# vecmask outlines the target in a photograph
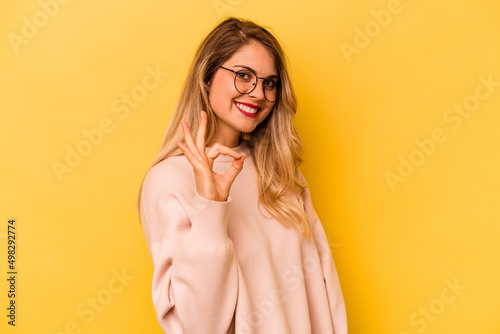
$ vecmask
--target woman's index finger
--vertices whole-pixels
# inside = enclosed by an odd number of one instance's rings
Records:
[[[196,145],[200,154],[204,155],[205,153],[205,144],[206,146],[205,139],[206,133],[207,119],[207,115],[205,111],[201,111],[200,120],[200,124],[196,135],[195,142],[196,140]]]
[[[186,145],[191,151],[193,155],[197,157],[197,158],[201,158],[193,139],[189,126],[186,121],[182,120],[181,123],[183,129]]]

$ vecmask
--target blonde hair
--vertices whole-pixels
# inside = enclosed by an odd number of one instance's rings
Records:
[[[234,18],[228,18],[216,26],[202,42],[197,51],[188,73],[178,102],[169,125],[160,150],[149,169],[168,157],[182,155],[182,151],[176,146],[175,141],[183,141],[184,137],[180,124],[181,120],[186,120],[192,133],[199,127],[201,110],[207,111],[206,143],[213,141],[217,132],[217,123],[216,116],[210,105],[208,95],[209,85],[217,69],[242,47],[256,41],[262,44],[273,56],[280,80],[281,97],[275,104],[270,114],[250,133],[242,133],[242,138],[246,143],[254,159],[258,178],[259,200],[270,213],[286,227],[295,227],[301,234],[310,238],[311,234],[302,196],[307,184],[297,177],[296,170],[302,162],[302,144],[293,122],[297,107],[296,98],[288,72],[284,53],[277,39],[266,29],[250,21]],[[143,178],[137,200],[137,207],[140,218],[141,196],[144,180]]]

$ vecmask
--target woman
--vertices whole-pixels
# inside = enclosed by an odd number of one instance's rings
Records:
[[[169,334],[184,333],[236,334],[257,333],[348,333],[344,302],[335,267],[324,230],[312,206],[306,182],[298,168],[301,162],[301,143],[293,124],[296,102],[282,50],[276,38],[265,29],[249,21],[229,18],[217,26],[204,40],[197,51],[159,153],[143,181],[138,201],[142,224],[154,267],[152,290],[153,302],[161,328]]]

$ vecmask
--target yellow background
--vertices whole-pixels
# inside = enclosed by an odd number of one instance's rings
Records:
[[[152,308],[150,289],[153,268],[134,206],[138,187],[163,138],[188,67],[199,42],[225,15],[245,17],[267,26],[278,36],[288,54],[299,103],[296,123],[305,145],[303,170],[311,190],[314,206],[326,229],[344,292],[351,334],[478,333],[500,333],[499,197],[500,86],[480,87],[482,79],[500,83],[500,5],[493,0],[309,1],[212,0],[202,1],[69,1],[50,7],[56,0],[28,1],[3,1],[0,7],[1,194],[0,257],[1,333],[162,333]],[[7,219],[17,219],[17,327],[7,326]],[[75,166],[58,178],[53,168],[54,162],[65,164],[68,147],[75,149],[87,139],[83,132],[98,128],[103,120],[108,130]],[[411,159],[419,166],[391,186],[386,173],[397,175],[402,159]],[[155,89],[140,88],[150,69],[164,73]],[[147,93],[127,115],[121,98],[132,93]],[[473,110],[467,118],[449,109],[465,104]],[[446,140],[429,144],[435,128]],[[94,299],[102,302],[91,318],[90,303]],[[424,155],[415,140],[428,143],[428,155]],[[446,285],[455,282],[461,287],[455,293]],[[125,273],[125,282],[116,281],[116,273]],[[37,22],[36,32],[23,26]]]

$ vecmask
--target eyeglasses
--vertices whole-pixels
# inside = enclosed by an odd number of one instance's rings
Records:
[[[252,92],[257,86],[258,79],[263,79],[263,90],[265,99],[270,102],[276,102],[280,97],[281,89],[279,80],[275,79],[269,79],[265,78],[257,77],[255,73],[248,69],[236,71],[230,69],[219,65],[219,67],[229,71],[235,73],[234,84],[237,91],[242,94],[248,94]]]

